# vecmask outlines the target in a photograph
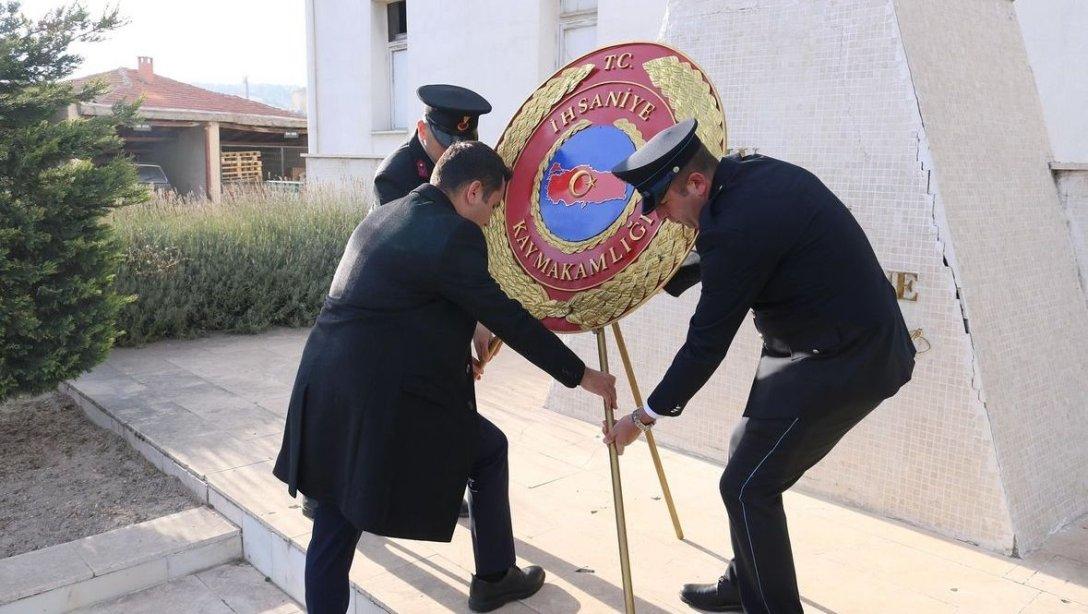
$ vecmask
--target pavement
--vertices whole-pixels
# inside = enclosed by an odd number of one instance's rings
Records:
[[[295,614],[305,611],[282,591],[267,581],[263,575],[244,562],[233,562],[174,580],[167,583],[90,607],[73,611],[77,614],[109,614],[122,612],[126,614]]]
[[[241,527],[246,559],[296,600],[301,600],[302,554],[309,540],[310,524],[270,470],[280,444],[288,398],[307,330],[279,329],[262,334],[164,342],[137,349],[116,349],[102,366],[72,383],[72,392],[91,402],[108,426],[124,430],[133,445],[167,470],[176,472],[212,506]],[[1088,614],[1088,519],[1081,519],[1023,558],[1009,558],[894,521],[793,491],[784,495],[801,591],[807,612],[860,613],[953,613]],[[543,409],[550,379],[507,348],[490,364],[478,390],[479,410],[503,429],[510,441],[511,499],[519,563],[543,565],[549,581],[538,595],[503,608],[507,612],[601,612],[622,610],[623,602],[607,450],[600,441],[599,427]],[[688,612],[676,595],[684,582],[716,580],[731,556],[725,512],[717,490],[722,466],[670,450],[660,451],[686,538],[675,537],[645,443],[638,443],[621,457],[634,590],[638,612]],[[415,542],[363,535],[351,572],[354,612],[390,611],[401,612],[465,611],[473,554],[467,525],[463,520],[450,543]]]

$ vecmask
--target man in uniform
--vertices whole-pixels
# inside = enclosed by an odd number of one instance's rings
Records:
[[[423,118],[418,121],[416,130],[412,137],[383,160],[376,171],[374,187],[376,205],[383,205],[406,196],[410,191],[428,182],[436,162],[451,144],[466,140],[478,140],[478,116],[491,112],[492,107],[482,96],[469,89],[453,85],[431,84],[417,88],[417,96],[426,105]],[[478,326],[473,342],[478,348],[487,346],[491,335],[484,327]],[[318,501],[304,496],[302,512],[308,519],[314,517]],[[466,518],[470,515],[467,501],[463,501],[460,510],[460,517]]]
[[[361,531],[392,537],[450,542],[466,482],[469,486],[476,573],[470,582],[469,608],[486,612],[535,593],[545,582],[540,567],[516,568],[508,493],[507,441],[500,429],[476,412],[474,374],[482,364],[471,356],[470,344],[477,321],[497,332],[509,346],[568,387],[580,386],[615,406],[615,377],[587,367],[574,353],[517,302],[507,297],[488,272],[486,246],[482,230],[501,199],[510,171],[492,149],[476,141],[454,144],[438,161],[431,182],[367,216],[351,235],[321,312],[305,346],[288,411],[283,442],[273,473],[295,491],[319,500],[307,555],[305,584],[308,611],[315,614],[344,613],[349,599],[348,573]]]
[[[729,518],[734,558],[717,583],[684,585],[681,600],[701,610],[785,614],[802,613],[781,494],[828,453],[849,430],[911,378],[915,351],[892,289],[862,229],[839,199],[809,171],[765,156],[713,158],[697,138],[695,120],[686,120],[660,133],[612,170],[641,192],[644,213],[657,210],[663,218],[699,229],[697,246],[701,259],[701,295],[684,344],[644,406],[617,422],[604,439],[622,448],[662,417],[677,417],[722,362],[744,317],[750,309],[765,343],[745,411],[730,441],[730,458],[719,483]]]
[[[424,117],[417,122],[416,130],[410,139],[383,160],[376,171],[374,182],[376,203],[382,205],[405,196],[413,189],[429,181],[435,163],[452,143],[467,140],[478,140],[478,116],[491,112],[492,108],[488,101],[474,91],[454,85],[432,84],[417,88],[417,95],[425,106]]]

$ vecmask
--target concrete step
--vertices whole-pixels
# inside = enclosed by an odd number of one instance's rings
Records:
[[[67,612],[148,588],[241,558],[242,544],[239,529],[209,507],[198,507],[123,528],[0,560],[0,614],[50,613]]]
[[[163,584],[77,611],[78,614],[109,614],[120,612],[127,614],[295,614],[303,612],[302,608],[249,564],[237,561],[167,582]]]

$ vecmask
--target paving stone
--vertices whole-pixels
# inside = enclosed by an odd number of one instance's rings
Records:
[[[221,431],[228,432],[237,439],[244,441],[263,436],[282,434],[284,418],[273,413],[256,404],[246,401],[236,405],[205,410],[193,410],[193,412]]]
[[[1036,599],[1017,614],[1088,614],[1088,605],[1075,602],[1071,600],[1058,597],[1045,592],[1040,592]]]
[[[171,456],[178,462],[189,468],[195,473],[201,476],[245,466],[267,460],[265,456],[258,453],[251,447],[228,432],[216,431],[191,435],[180,434],[167,442]],[[215,427],[214,420],[204,420],[205,424]]]
[[[133,421],[132,426],[138,430],[145,437],[158,443],[163,444],[175,439],[180,440],[215,432],[219,430],[213,423],[175,403],[168,403],[155,408],[143,419]]]
[[[1046,561],[1041,567],[1026,583],[1029,586],[1057,595],[1064,597],[1081,604],[1088,604],[1088,564],[1062,556],[1054,556]]]
[[[95,575],[101,575],[212,542],[222,541],[238,534],[238,529],[212,510],[202,507],[198,507],[148,521],[120,528],[73,542],[76,554],[92,569]]]
[[[171,582],[77,611],[81,614],[110,614],[121,612],[128,614],[232,614],[230,607],[195,576],[189,576]]]
[[[67,543],[30,552],[0,560],[0,603],[7,603],[60,587],[91,578],[93,574],[92,570],[82,559],[73,543]]]
[[[243,563],[235,563],[219,566],[197,574],[197,578],[214,593],[220,596],[227,605],[237,614],[261,614],[265,613],[286,614],[302,611],[297,604],[267,580],[251,566]]]
[[[160,585],[168,581],[167,564],[165,559],[159,558],[121,569],[78,583],[67,588],[68,597],[66,609],[73,609],[88,606],[151,587]]]

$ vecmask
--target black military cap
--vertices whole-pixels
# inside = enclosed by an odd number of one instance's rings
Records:
[[[622,180],[632,185],[641,194],[643,214],[648,214],[653,211],[682,167],[691,159],[702,143],[696,135],[697,121],[693,119],[686,119],[658,133],[648,142],[614,167],[611,172]]]
[[[490,112],[493,108],[484,98],[472,90],[454,85],[440,84],[423,85],[417,89],[417,96],[426,106],[424,118],[436,138],[445,148],[458,141],[479,139],[477,129],[479,116]]]

